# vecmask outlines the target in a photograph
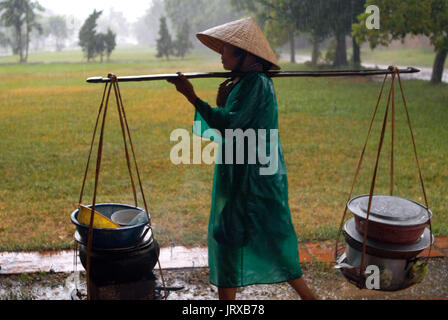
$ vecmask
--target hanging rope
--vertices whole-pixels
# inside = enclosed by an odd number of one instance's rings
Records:
[[[382,84],[377,101],[372,118],[371,119],[368,131],[367,137],[364,144],[356,170],[352,184],[346,204],[351,198],[360,170],[364,157],[364,156],[373,125],[378,109],[382,96],[385,83],[388,75],[386,74],[383,80]],[[336,239],[335,252],[335,259],[337,259],[341,252],[338,246],[340,237],[348,208],[346,205],[344,211],[342,219],[339,227],[338,234]]]
[[[432,237],[433,239],[432,226],[432,221],[431,223],[432,218],[429,209],[428,201],[425,188],[420,165],[417,153],[417,149],[416,146],[410,118],[405,97],[400,76],[400,71],[398,68],[394,68],[397,75],[404,108],[408,123],[408,125],[412,142],[414,154],[418,170],[420,183],[424,197],[425,204],[428,217],[428,221],[430,230],[430,244],[428,252],[427,259],[428,260],[431,254],[433,244]]]
[[[414,135],[406,102],[400,76],[400,70],[395,67],[388,67],[393,71],[391,84],[388,96],[377,153],[373,175],[369,193],[369,200],[367,210],[366,222],[364,228],[361,262],[360,265],[358,287],[363,288],[365,284],[365,276],[364,272],[368,226],[370,212],[375,185],[378,169],[380,156],[382,149],[386,129],[389,110],[389,106],[391,106],[391,144],[390,167],[390,181],[389,192],[392,197],[394,190],[394,161],[395,127],[395,78],[398,78],[398,81],[409,128],[413,147],[414,154],[418,169],[419,174],[419,178],[423,193],[428,217],[428,222],[430,230],[430,246],[426,260],[430,257],[432,246],[432,235],[431,216],[429,209],[427,198],[420,166],[418,158]],[[352,184],[338,231],[336,241],[334,257],[337,260],[343,249],[338,247],[348,207],[348,203],[352,197],[353,191],[358,177],[365,153],[367,144],[371,134],[372,126],[376,116],[386,80],[387,74],[384,78],[372,118],[371,119],[366,140],[363,147]]]
[[[385,114],[384,116],[379,145],[378,148],[376,161],[375,165],[369,194],[369,198],[367,210],[366,221],[364,228],[363,240],[362,253],[360,267],[360,279],[364,279],[365,277],[364,271],[365,263],[366,245],[369,220],[370,212],[375,185],[377,175],[380,156],[384,139],[387,122],[389,108],[391,97],[392,92],[394,88],[395,73],[392,76],[392,81],[388,97]],[[363,286],[365,285],[365,281],[361,281],[359,285]]]
[[[145,237],[147,232],[151,231],[151,239],[154,243],[154,235],[152,231],[151,221],[147,204],[144,194],[143,188],[130,132],[121,95],[116,76],[112,74],[108,74],[110,82],[106,83],[103,93],[102,98],[95,125],[82,185],[78,204],[82,204],[84,189],[96,135],[102,114],[100,134],[98,145],[97,160],[95,174],[95,180],[89,227],[87,246],[86,267],[87,291],[87,299],[91,301],[91,283],[90,279],[91,261],[91,254],[93,239],[93,226],[99,177],[101,165],[106,117],[107,113],[111,90],[114,89],[114,93],[117,105],[117,108],[123,140],[126,160],[131,183],[135,206],[138,207],[138,199],[132,172],[132,167],[129,153],[128,140],[134,161],[133,161],[135,168],[144,205],[148,220],[148,226],[140,239],[139,244]],[[161,276],[164,293],[163,299],[167,299],[167,292],[162,269],[160,264],[159,255],[157,253],[157,260]]]

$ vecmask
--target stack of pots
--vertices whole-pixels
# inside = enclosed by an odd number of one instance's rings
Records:
[[[79,246],[79,256],[83,266],[87,271],[87,257],[90,253],[91,263],[89,273],[91,300],[153,300],[157,298],[155,289],[156,281],[153,270],[158,260],[160,249],[157,241],[153,238],[152,231],[147,221],[135,225],[123,226],[119,228],[93,228],[92,245],[91,252],[87,251],[89,226],[83,224],[78,221],[79,208],[71,213],[71,222],[76,225],[75,239]],[[134,210],[138,212],[146,212],[142,209],[131,205],[112,203],[96,204],[95,210],[110,220],[113,214],[121,210]]]
[[[360,280],[359,271],[361,264],[364,241],[365,226],[367,222],[366,250],[364,258],[364,268],[373,265],[379,268],[380,290],[390,291],[403,289],[422,280],[427,271],[427,265],[417,258],[418,254],[433,243],[433,237],[428,227],[432,214],[430,210],[417,202],[399,197],[386,195],[373,195],[368,220],[367,214],[370,195],[361,195],[350,200],[347,205],[348,210],[355,216],[345,223],[343,232],[346,242],[346,251],[338,260],[338,266],[347,279],[358,284]]]

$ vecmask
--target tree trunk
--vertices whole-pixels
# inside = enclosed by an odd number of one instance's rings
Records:
[[[29,47],[29,43],[30,41],[29,36],[31,29],[29,25],[29,12],[27,8],[26,10],[26,14],[25,19],[26,25],[25,32],[26,30],[25,37],[25,56],[23,62],[26,63],[28,58]]]
[[[320,47],[319,49],[320,42],[317,40],[313,40],[312,45],[313,45],[312,54],[312,65],[317,65],[319,57],[320,51]]]
[[[360,47],[355,38],[356,37],[352,37],[352,45],[353,53],[352,62],[354,66],[358,67],[361,65],[360,52]]]
[[[444,66],[448,51],[448,49],[441,49],[437,51],[433,66],[432,74],[431,79],[431,83],[441,83],[444,69]]]
[[[24,61],[22,62],[26,63],[28,58],[29,48],[29,41],[30,43],[29,35],[30,31],[27,25],[27,29],[25,42],[25,54]]]
[[[347,60],[346,43],[345,35],[343,32],[341,33],[336,34],[336,48],[335,57],[333,63],[333,67],[345,66],[348,64]]]
[[[18,62],[23,63],[23,49],[22,44],[23,46],[22,39],[22,33],[21,26],[16,26],[16,30],[17,48],[19,56],[20,61]]]
[[[290,62],[292,63],[296,63],[295,56],[295,49],[294,34],[291,30],[289,33],[290,47]]]

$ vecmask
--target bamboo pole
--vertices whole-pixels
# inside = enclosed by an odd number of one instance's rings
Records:
[[[328,77],[351,76],[370,76],[392,74],[395,72],[393,67],[389,67],[388,69],[377,69],[355,70],[340,70],[318,71],[271,71],[265,73],[271,78],[290,77]],[[150,81],[174,79],[179,76],[176,74],[155,74],[153,75],[125,76],[117,77],[117,82],[133,82]],[[236,72],[199,72],[197,73],[185,73],[184,75],[187,79],[210,78],[229,78],[244,75],[244,73]],[[110,82],[111,73],[108,77],[91,77],[86,80],[89,83],[105,83]],[[407,67],[407,68],[398,70],[401,74],[416,73],[421,71],[413,67]]]

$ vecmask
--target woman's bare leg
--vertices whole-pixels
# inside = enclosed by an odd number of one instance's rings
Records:
[[[237,288],[218,288],[218,293],[220,301],[221,300],[235,300],[236,298],[236,296]]]
[[[303,277],[300,277],[300,278],[289,281],[288,282],[295,290],[303,300],[315,300],[317,299],[313,293],[308,287]]]

